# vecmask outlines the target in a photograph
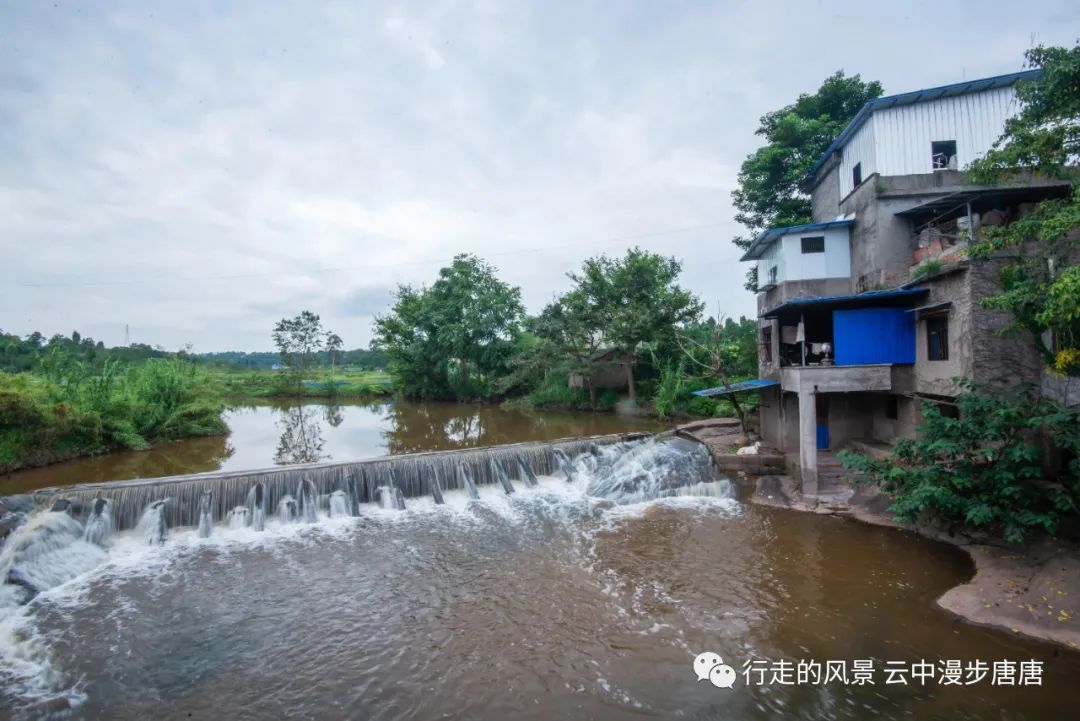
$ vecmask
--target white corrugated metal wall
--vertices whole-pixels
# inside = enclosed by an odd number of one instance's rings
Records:
[[[986,152],[1003,132],[1006,119],[1018,110],[1013,87],[1007,87],[878,111],[872,117],[879,171],[882,175],[898,175],[932,173],[931,146],[932,141],[956,140],[958,169],[963,169],[972,161]]]
[[[863,181],[878,170],[876,166],[875,137],[874,121],[875,113],[868,119],[848,141],[843,148],[839,170],[840,198],[846,197],[854,188],[852,170],[856,164],[861,164],[861,173]]]
[[[839,175],[841,199],[853,190],[851,169],[861,161],[863,180],[875,171],[885,176],[932,173],[931,142],[955,140],[957,144],[957,168],[961,169],[986,152],[1003,132],[1005,120],[1019,110],[1013,87],[1006,87],[876,111],[844,146]]]

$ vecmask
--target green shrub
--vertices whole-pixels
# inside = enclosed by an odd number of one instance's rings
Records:
[[[660,379],[653,397],[653,404],[656,414],[661,419],[667,419],[676,408],[685,392],[685,382],[679,368],[674,366],[666,366],[660,370]]]
[[[987,532],[1017,544],[1033,531],[1053,533],[1063,516],[1077,513],[1080,506],[1080,411],[1068,409],[1021,389],[1007,395],[981,393],[970,381],[962,381],[964,390],[956,399],[960,418],[945,417],[934,403],[924,403],[918,438],[897,441],[891,458],[881,460],[843,450],[839,455],[844,466],[859,472],[859,482],[875,483],[894,500],[890,509],[899,520],[910,522],[922,520],[944,525],[951,531],[959,528]],[[1044,443],[1062,450],[1066,461],[1052,481],[1044,476]]]
[[[181,358],[153,359],[131,366],[110,359],[99,369],[53,352],[43,362],[42,374],[0,375],[0,469],[7,470],[117,449],[142,449],[157,441],[222,433],[227,429],[221,417],[223,406],[216,390],[203,369]]]

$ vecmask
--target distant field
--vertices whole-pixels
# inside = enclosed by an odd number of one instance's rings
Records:
[[[390,376],[384,372],[340,370],[331,375],[327,369],[318,369],[305,375],[299,384],[291,374],[285,371],[263,370],[235,370],[216,369],[211,372],[212,377],[226,397],[264,398],[281,397],[358,397],[387,396],[393,393],[393,385]]]

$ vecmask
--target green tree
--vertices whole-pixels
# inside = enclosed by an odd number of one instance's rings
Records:
[[[343,340],[335,333],[329,332],[326,337],[325,346],[331,365],[331,379],[335,372],[337,363],[340,358],[343,347]]]
[[[577,286],[573,292],[574,308],[580,308],[586,326],[594,325],[602,332],[603,342],[619,350],[626,360],[627,379],[631,401],[636,399],[635,369],[641,344],[672,342],[677,327],[698,318],[703,306],[696,297],[676,284],[682,265],[675,259],[634,248],[619,260],[603,255],[586,260],[580,272],[568,274]]]
[[[498,280],[493,267],[475,256],[464,254],[455,257],[451,265],[441,269],[438,278],[430,288],[399,287],[390,313],[376,318],[374,346],[386,352],[395,385],[409,396],[466,398],[491,396],[498,387],[497,380],[508,372],[507,363],[512,353],[524,311],[519,290]]]
[[[283,363],[291,369],[302,374],[309,366],[314,355],[323,347],[324,333],[319,315],[306,310],[293,318],[283,318],[274,327],[272,337]]]
[[[750,235],[733,238],[734,244],[745,251],[757,234],[770,227],[796,225],[811,222],[810,199],[799,187],[814,164],[865,103],[882,95],[882,86],[877,81],[863,82],[859,75],[849,76],[837,70],[814,94],[801,94],[795,103],[763,115],[756,133],[767,142],[746,158],[741,167],[737,187],[732,193],[737,219]],[[756,292],[757,284],[756,267],[748,271],[746,288]]]
[[[582,377],[589,399],[590,408],[596,406],[596,389],[592,376],[596,356],[604,339],[604,320],[602,308],[590,302],[586,293],[580,287],[567,292],[545,307],[539,315],[528,320],[528,327],[541,341],[531,351],[533,362],[548,368],[557,368],[560,375],[558,382],[566,382],[566,378],[572,374]]]
[[[1080,267],[1076,264],[1080,234],[1080,184],[1077,180],[1076,165],[1080,155],[1080,43],[1071,48],[1037,46],[1026,53],[1027,65],[1044,69],[1039,80],[1017,83],[1016,91],[1021,111],[1006,122],[1005,131],[992,150],[971,165],[969,175],[976,182],[993,184],[1032,174],[1073,181],[1068,197],[1040,202],[1031,213],[1006,226],[984,228],[972,246],[972,256],[979,261],[1009,253],[1017,259],[1003,268],[1000,278],[1002,293],[985,300],[987,306],[1012,312],[1017,327],[1028,330],[1047,365],[1064,374],[1080,376]],[[1049,331],[1055,342],[1048,344],[1044,339]]]

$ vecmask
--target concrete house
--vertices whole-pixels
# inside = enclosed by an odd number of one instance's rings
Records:
[[[758,235],[741,260],[758,264],[759,377],[770,384],[761,391],[760,419],[763,442],[784,451],[809,496],[828,490],[835,449],[849,444],[880,445],[915,432],[923,400],[939,403],[946,412],[955,412],[956,375],[990,386],[1010,387],[1018,382],[1043,383],[1043,367],[1032,343],[1021,335],[999,335],[1010,316],[981,307],[980,299],[997,291],[997,272],[1004,259],[975,264],[965,259],[968,240],[986,226],[1007,223],[1025,214],[1041,199],[1066,195],[1067,185],[1044,180],[994,187],[970,185],[959,170],[988,150],[1003,131],[1006,119],[1018,111],[1015,83],[1039,77],[1035,70],[880,98],[866,104],[821,157],[803,183],[812,200],[812,224],[770,229]]]

